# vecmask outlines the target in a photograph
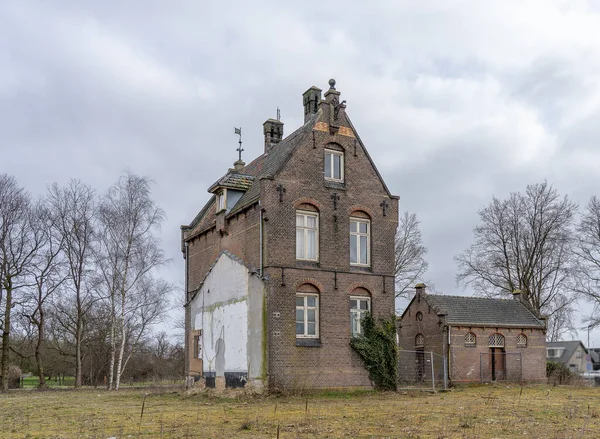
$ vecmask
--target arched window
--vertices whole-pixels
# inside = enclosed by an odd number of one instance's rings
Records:
[[[360,287],[353,290],[350,297],[350,309],[351,333],[353,337],[363,335],[362,320],[369,311],[370,313],[371,305],[370,293],[365,289]]]
[[[415,338],[415,347],[418,348],[423,348],[424,346],[424,335],[422,334],[417,334]]]
[[[521,333],[517,335],[516,341],[517,347],[527,347],[527,337],[525,334]]]
[[[317,208],[309,204],[302,204],[296,211],[296,259],[301,260],[314,261],[318,261],[319,257],[319,214]]]
[[[417,320],[417,322],[422,322],[423,320],[423,313],[420,311],[418,311],[416,316],[415,316]]]
[[[319,291],[313,284],[303,284],[297,288],[296,297],[296,338],[319,338]]]
[[[505,345],[505,339],[503,335],[498,333],[494,333],[489,336],[489,347],[494,347],[503,348]]]
[[[370,266],[370,255],[371,245],[370,241],[371,233],[371,222],[367,213],[362,211],[355,211],[351,213],[350,222],[350,265]]]
[[[465,347],[466,346],[476,346],[476,336],[473,332],[469,332],[465,335],[464,340]]]

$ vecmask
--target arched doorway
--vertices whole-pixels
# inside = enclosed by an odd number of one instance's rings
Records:
[[[506,379],[506,370],[505,340],[504,336],[499,333],[494,333],[489,336],[490,362],[491,373],[492,381],[502,380]]]

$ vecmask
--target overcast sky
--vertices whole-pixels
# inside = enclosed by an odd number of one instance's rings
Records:
[[[103,193],[126,168],[156,181],[154,195],[169,217],[161,231],[165,250],[174,262],[164,275],[181,286],[183,278],[179,225],[189,223],[210,196],[205,190],[226,171],[237,157],[233,126],[243,127],[244,159],[248,162],[263,151],[262,123],[280,108],[287,135],[303,121],[302,93],[314,84],[326,91],[329,78],[335,78],[351,119],[392,192],[401,197],[400,208],[418,214],[431,266],[427,276],[442,293],[471,294],[456,286],[454,256],[470,244],[478,210],[492,200],[546,179],[583,206],[592,194],[600,195],[600,3],[581,1],[416,1],[360,2],[341,1],[313,2],[91,1],[85,2],[4,0],[0,6],[0,171],[15,175],[34,195],[42,194],[48,184],[78,178]],[[600,335],[591,334],[596,346],[600,346]]]

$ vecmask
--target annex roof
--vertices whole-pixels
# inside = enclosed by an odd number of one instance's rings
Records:
[[[535,327],[544,328],[545,324],[539,319],[522,303],[518,300],[512,299],[500,299],[432,294],[423,293],[422,298],[439,314],[445,315],[447,324],[462,325],[483,325],[521,327]]]

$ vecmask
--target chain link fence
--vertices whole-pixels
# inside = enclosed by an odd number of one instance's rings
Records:
[[[399,356],[398,367],[399,389],[430,389],[434,391],[447,389],[448,382],[447,377],[447,362],[444,357],[433,352],[420,350],[399,350]]]
[[[480,374],[482,383],[503,381],[518,382],[522,381],[522,360],[521,353],[489,352],[480,354]]]

